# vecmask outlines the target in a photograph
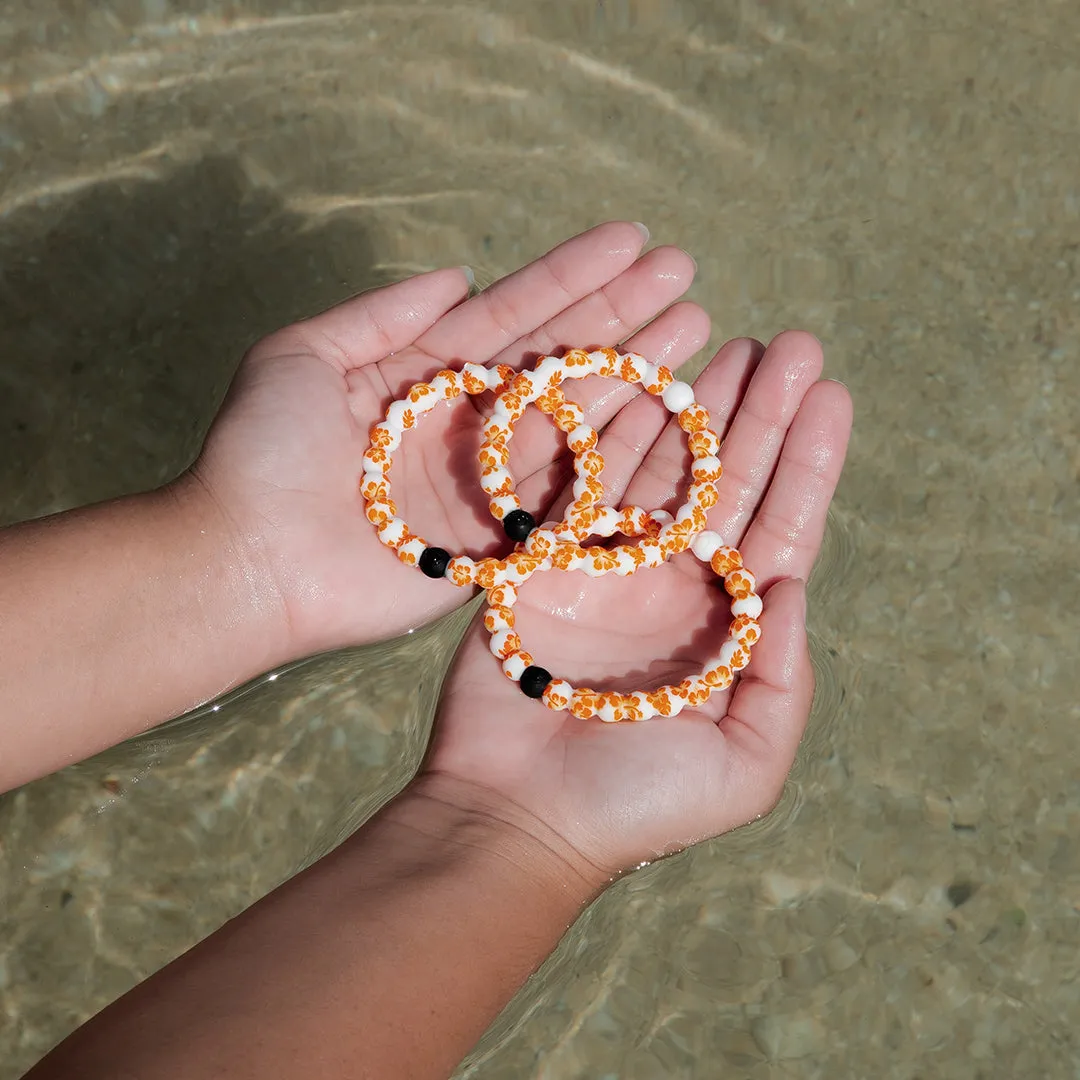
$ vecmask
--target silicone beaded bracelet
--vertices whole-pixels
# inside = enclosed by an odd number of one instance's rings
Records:
[[[743,567],[740,552],[724,544],[717,532],[703,531],[689,545],[694,555],[721,577],[732,600],[731,609],[733,617],[728,637],[715,660],[706,665],[700,674],[651,691],[599,692],[589,688],[575,688],[566,680],[554,678],[548,670],[535,664],[533,656],[524,649],[516,630],[513,608],[518,596],[518,585],[503,581],[488,590],[484,624],[490,635],[489,649],[502,663],[504,675],[517,682],[525,696],[541,699],[548,708],[557,711],[566,710],[582,720],[597,716],[603,721],[644,720],[657,716],[676,717],[686,707],[699,707],[708,701],[713,692],[730,687],[736,673],[749,663],[751,648],[760,638],[759,618],[763,603],[755,591],[756,582],[752,573]],[[555,565],[554,559],[545,559],[531,572],[543,572]],[[516,552],[507,559],[511,564],[524,553]]]
[[[405,521],[399,517],[391,495],[390,471],[393,454],[400,444],[403,433],[415,426],[421,416],[443,401],[454,399],[464,393],[475,395],[491,390],[501,394],[516,376],[515,370],[503,364],[492,369],[467,362],[460,372],[445,370],[438,372],[431,381],[414,384],[403,398],[393,402],[386,410],[385,419],[371,427],[369,447],[363,456],[360,492],[365,500],[365,516],[375,527],[380,541],[396,552],[402,562],[419,567],[425,575],[434,578],[445,576],[459,586],[478,584],[490,587],[498,560],[489,557],[475,561],[465,555],[453,556],[444,549],[429,545],[427,541],[410,531]]]
[[[478,456],[481,468],[481,484],[490,499],[489,509],[511,535],[527,541],[536,526],[533,516],[522,508],[507,464],[514,425],[533,402],[566,433],[567,446],[574,454],[574,498],[563,521],[553,526],[545,540],[569,541],[572,546],[563,549],[561,569],[582,569],[592,577],[613,571],[626,576],[643,566],[654,567],[686,549],[695,535],[705,529],[707,512],[719,499],[715,483],[722,474],[718,437],[709,427],[709,412],[695,401],[692,387],[676,380],[666,367],[649,364],[640,355],[605,349],[589,353],[574,348],[561,357],[543,356],[531,371],[521,373],[496,400]],[[640,384],[650,393],[661,398],[687,434],[694,461],[685,503],[672,517],[630,506],[619,510],[601,504],[603,490],[599,477],[604,467],[604,457],[595,449],[599,435],[585,422],[582,407],[566,399],[560,384],[566,379],[579,379],[595,374]],[[590,535],[609,536],[618,531],[630,536],[647,534],[642,544],[580,547],[580,542]]]

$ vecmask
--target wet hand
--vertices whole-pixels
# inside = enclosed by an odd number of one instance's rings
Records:
[[[805,581],[821,546],[827,513],[842,467],[851,425],[851,400],[841,384],[821,380],[820,344],[806,333],[784,333],[766,348],[743,339],[726,345],[694,384],[697,398],[711,411],[714,429],[724,438],[719,503],[709,512],[709,527],[740,549],[764,599],[761,636],[748,667],[730,690],[675,718],[608,724],[550,711],[501,674],[481,622],[471,628],[446,686],[427,774],[432,783],[444,778],[457,800],[473,790],[486,806],[501,805],[516,827],[560,837],[571,860],[603,880],[638,864],[747,823],[769,811],[780,795],[809,714],[814,685],[805,632]],[[519,588],[515,629],[537,664],[579,686],[621,690],[647,689],[697,673],[725,639],[729,599],[710,571],[687,552],[659,568],[625,577],[545,572]],[[685,436],[659,402],[644,395],[626,407],[601,436],[606,503],[671,508],[681,500],[689,458]],[[625,348],[649,355],[646,343],[631,338]]]
[[[678,249],[663,246],[641,256],[645,235],[631,223],[615,222],[591,229],[469,299],[467,274],[458,269],[436,271],[357,297],[317,317],[280,331],[256,345],[243,362],[197,464],[178,484],[210,500],[226,523],[232,557],[250,566],[249,580],[266,582],[267,606],[285,620],[296,656],[392,637],[450,611],[470,596],[447,581],[431,581],[378,542],[357,489],[370,428],[411,384],[467,362],[523,367],[537,355],[587,339],[596,346],[615,344],[678,300],[693,280],[694,262]],[[479,401],[464,397],[428,413],[404,441],[394,460],[394,496],[401,515],[434,545],[476,556],[509,550],[508,542],[486,509],[486,498],[473,478],[483,416]],[[566,466],[566,451],[543,416],[530,416],[519,427],[515,463],[523,496],[535,499]],[[677,304],[649,339],[658,359],[674,368],[708,338],[708,319],[698,307]],[[604,386],[589,406],[590,421],[602,427],[633,394]]]

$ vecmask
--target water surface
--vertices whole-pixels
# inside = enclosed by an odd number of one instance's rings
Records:
[[[594,905],[461,1069],[467,1078],[1003,1078],[1080,1076],[1080,786],[1076,761],[1080,451],[1074,407],[1080,384],[1080,196],[1077,178],[1080,8],[1050,0],[1030,4],[643,2],[405,4],[130,2],[83,5],[8,0],[0,27],[0,518],[17,520],[164,482],[191,460],[244,347],[264,332],[357,291],[431,266],[470,262],[489,281],[600,219],[641,218],[658,241],[686,245],[701,265],[692,295],[715,316],[715,339],[806,327],[826,343],[827,372],[852,388],[857,428],[811,600],[820,689],[812,727],[784,804],[769,822],[637,872]],[[403,784],[421,756],[439,680],[462,618],[390,646],[317,659],[203,713],[0,799],[0,1078],[15,1077],[75,1025],[323,851]],[[406,678],[422,657],[429,680]]]

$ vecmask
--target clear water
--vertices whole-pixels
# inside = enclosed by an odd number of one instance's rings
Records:
[[[118,2],[82,6],[9,0],[0,16],[0,517],[9,522],[163,482],[189,462],[245,345],[282,322],[411,271],[466,261],[488,282],[591,223],[619,215],[646,221],[656,241],[686,245],[701,265],[693,296],[714,314],[716,339],[805,326],[826,342],[828,373],[850,385],[857,429],[811,598],[819,699],[799,763],[780,810],[758,826],[640,870],[594,904],[460,1070],[468,1078],[1080,1077],[1080,785],[1076,754],[1080,452],[1073,402],[1080,387],[1080,190],[1077,186],[1080,8],[1048,0],[1031,4],[639,2],[405,4]],[[0,1077],[15,1077],[73,1026],[332,845],[400,787],[420,760],[442,672],[468,611],[396,644],[312,660],[100,757],[0,799]]]

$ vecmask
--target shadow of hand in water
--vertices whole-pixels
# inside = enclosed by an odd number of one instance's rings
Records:
[[[387,280],[377,269],[365,227],[352,220],[313,221],[291,211],[273,191],[253,186],[235,161],[223,157],[203,159],[155,179],[116,178],[10,213],[0,227],[0,524],[159,485],[179,473],[194,459],[244,350],[264,334]]]

